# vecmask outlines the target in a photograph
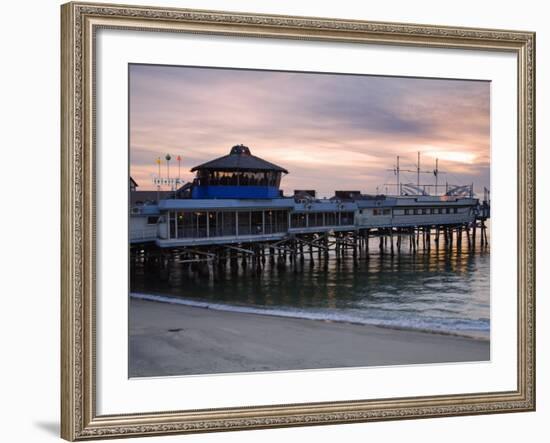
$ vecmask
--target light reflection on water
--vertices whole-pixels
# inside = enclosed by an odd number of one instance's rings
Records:
[[[150,265],[132,262],[131,292],[167,295],[193,300],[224,305],[229,311],[252,306],[269,314],[334,320],[465,335],[488,339],[490,327],[490,257],[489,248],[482,250],[478,244],[475,251],[469,250],[465,237],[461,249],[446,250],[442,241],[437,251],[433,241],[429,252],[420,250],[415,254],[410,252],[408,242],[404,241],[400,254],[379,253],[377,239],[370,239],[368,259],[365,252],[354,261],[350,251],[341,261],[332,256],[327,261],[314,255],[311,261],[306,253],[304,262],[299,259],[281,269],[267,259],[262,272],[256,273],[252,267],[243,268],[240,261],[237,269],[232,269],[228,264],[225,270],[205,276],[191,271],[189,266],[171,263],[166,271]]]

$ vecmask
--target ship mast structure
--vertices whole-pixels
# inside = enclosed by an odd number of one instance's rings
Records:
[[[425,188],[434,187],[434,194],[438,194],[438,189],[444,185],[439,185],[438,180],[440,174],[444,174],[446,173],[439,170],[439,159],[435,158],[435,168],[432,170],[421,170],[421,154],[418,150],[417,157],[417,161],[415,169],[402,169],[400,166],[400,156],[396,156],[396,163],[393,169],[389,169],[387,170],[393,172],[396,177],[396,183],[389,183],[384,186],[396,186],[397,195],[402,196],[405,191],[407,195],[412,194],[425,195],[429,195]],[[400,173],[403,172],[416,173],[417,177],[417,181],[416,185],[412,183],[401,183],[400,178]],[[426,184],[422,184],[420,178],[422,174],[433,174],[435,178],[435,185]]]

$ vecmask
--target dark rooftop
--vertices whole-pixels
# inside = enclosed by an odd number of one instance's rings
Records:
[[[169,191],[165,190],[159,191],[156,190],[142,191],[137,190],[130,192],[130,203],[132,207],[137,205],[148,204],[157,204],[157,198],[161,200],[168,199],[175,199],[173,198],[181,199],[190,198],[191,194],[192,182],[188,182],[179,187],[176,191],[171,190]]]
[[[229,154],[197,166],[193,167],[190,171],[203,170],[238,171],[272,171],[288,173],[286,169],[257,157],[253,155],[248,147],[241,144],[239,145],[233,146]]]
[[[174,193],[170,191],[159,191],[157,195],[157,191],[134,191],[130,193],[130,202],[131,206],[135,206],[139,204],[153,203],[157,203],[157,198],[162,199],[170,198]]]

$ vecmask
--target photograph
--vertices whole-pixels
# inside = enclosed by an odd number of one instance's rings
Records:
[[[129,63],[128,68],[128,301],[128,376],[132,378],[436,364],[491,362],[491,80],[367,75],[351,73],[285,71]]]
[[[324,440],[335,440],[338,430],[363,429],[384,438],[420,421],[447,428],[453,423],[469,423],[467,415],[487,430],[458,425],[457,430],[493,437],[507,427],[486,425],[502,413],[534,412],[537,406],[536,307],[536,31],[541,23],[517,20],[517,10],[505,21],[490,6],[456,9],[446,18],[416,4],[417,17],[395,7],[387,17],[357,6],[358,15],[338,6],[296,9],[296,3],[225,11],[214,5],[146,5],[71,2],[61,5],[58,35],[60,94],[53,93],[60,107],[60,160],[55,167],[42,166],[50,157],[39,154],[33,163],[42,170],[60,171],[59,219],[60,315],[46,315],[59,324],[60,436],[69,441],[219,432],[256,430],[280,440],[279,432],[306,432],[280,428],[325,426]],[[527,418],[515,422],[513,440],[522,439]],[[25,136],[48,132],[17,130],[18,139]],[[439,434],[419,427],[418,436]]]

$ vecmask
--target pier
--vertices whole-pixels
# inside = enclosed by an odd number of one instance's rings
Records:
[[[221,243],[198,246],[168,247],[160,247],[153,243],[132,244],[130,251],[130,260],[168,271],[171,265],[177,265],[188,269],[191,274],[208,278],[228,269],[232,270],[245,269],[253,273],[262,273],[267,267],[271,269],[275,267],[280,270],[295,269],[307,262],[308,266],[313,266],[315,262],[326,263],[331,260],[353,259],[354,264],[367,259],[373,254],[388,255],[392,257],[405,253],[412,254],[429,254],[443,252],[461,254],[488,250],[489,246],[486,219],[481,218],[470,224],[423,226],[400,228],[374,228],[350,230],[334,232],[315,232],[286,235],[279,240],[254,240],[238,243]]]
[[[399,195],[366,195],[358,191],[335,191],[334,197],[318,199],[314,190],[296,190],[293,196],[284,196],[279,188],[282,176],[289,171],[252,155],[248,147],[236,144],[227,155],[195,167],[196,177],[194,181],[170,192],[157,193],[157,201],[149,204],[139,203],[140,194],[133,180],[130,232],[130,261],[154,265],[167,270],[172,263],[184,266],[197,275],[211,276],[224,269],[244,269],[260,272],[267,268],[296,269],[302,264],[352,258],[355,264],[375,253],[395,257],[403,253],[428,254],[440,251],[472,252],[488,249],[487,220],[491,217],[488,190],[482,203],[473,195],[473,184],[450,187],[446,183],[444,195],[428,195],[426,186],[396,183]],[[435,177],[440,173],[436,166]]]

